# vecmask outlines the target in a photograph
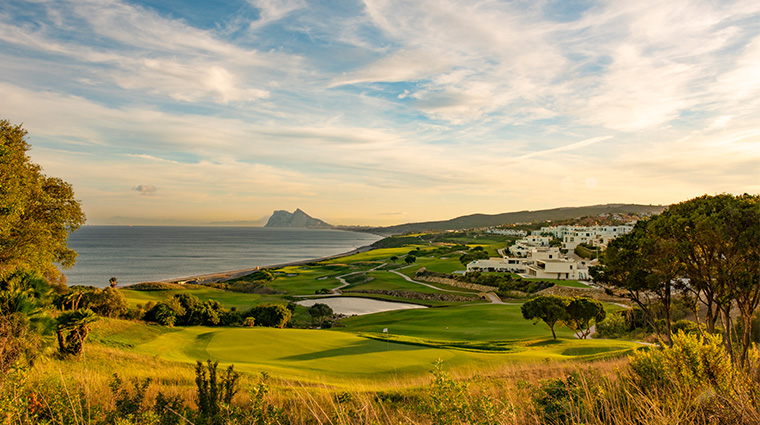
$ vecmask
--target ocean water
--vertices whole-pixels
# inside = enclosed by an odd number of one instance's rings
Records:
[[[84,226],[69,236],[69,246],[78,253],[76,265],[72,268],[64,271],[69,285],[86,285],[106,287],[111,276],[117,277],[120,286],[147,281],[158,281],[189,276],[264,266],[323,257],[350,251],[378,240],[379,236],[362,233],[332,230],[246,227],[182,227],[142,226]]]

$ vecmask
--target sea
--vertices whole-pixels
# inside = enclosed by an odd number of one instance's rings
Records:
[[[86,225],[69,235],[68,246],[79,254],[74,268],[63,270],[69,285],[108,286],[110,277],[117,277],[120,286],[149,281],[160,281],[212,273],[266,266],[319,258],[351,251],[357,248],[368,245],[382,238],[372,234],[336,230],[248,227],[119,226],[106,226]]]

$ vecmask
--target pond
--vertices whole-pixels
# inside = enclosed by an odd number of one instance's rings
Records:
[[[357,315],[370,314],[380,312],[407,309],[428,308],[424,306],[406,303],[394,302],[373,299],[352,297],[331,297],[329,298],[311,299],[297,302],[297,304],[307,307],[309,307],[317,303],[325,304],[332,308],[335,313],[347,315]]]

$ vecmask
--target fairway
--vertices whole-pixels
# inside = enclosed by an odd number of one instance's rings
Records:
[[[259,294],[236,293],[203,286],[191,286],[187,289],[179,289],[148,291],[143,291],[127,289],[119,289],[131,307],[134,307],[139,304],[145,304],[148,302],[157,302],[166,300],[170,298],[175,294],[186,293],[196,296],[202,301],[213,300],[219,301],[224,307],[229,308],[234,307],[242,311],[247,310],[257,304],[264,302],[280,302],[281,298],[276,296]]]
[[[551,330],[542,322],[534,325],[532,321],[526,320],[521,316],[520,305],[479,304],[434,308],[411,311],[392,311],[344,319],[341,323],[346,326],[338,329],[342,332],[354,332],[377,333],[387,327],[392,334],[426,339],[452,341],[512,341],[535,338],[551,337]],[[558,337],[572,337],[572,331],[565,327],[558,327],[556,329]]]
[[[362,337],[352,333],[297,329],[188,327],[165,333],[135,347],[137,351],[169,360],[184,362],[211,359],[224,364],[234,364],[237,370],[255,374],[265,371],[278,377],[336,384],[360,383],[382,386],[400,378],[410,378],[427,375],[436,359],[442,359],[449,367],[463,367],[473,370],[524,360],[587,358],[613,354],[619,355],[635,348],[634,344],[622,341],[581,341],[568,339],[552,340],[543,339],[528,340],[514,346],[514,350],[506,352],[489,352],[449,349],[406,343],[396,343]]]

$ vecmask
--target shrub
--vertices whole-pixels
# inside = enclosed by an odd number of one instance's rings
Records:
[[[702,392],[706,389],[725,390],[732,379],[733,369],[730,361],[722,345],[722,338],[718,335],[691,335],[680,331],[672,336],[673,346],[638,352],[631,357],[629,365],[630,377],[635,386],[645,393],[664,391],[672,392],[676,391],[686,394],[693,394]]]
[[[217,369],[218,363],[208,360],[206,370],[200,361],[197,362],[196,369],[196,382],[198,401],[198,419],[200,424],[215,425],[222,425],[229,422],[225,416],[229,416],[229,406],[238,389],[239,374],[234,372],[234,368],[231,364],[220,380],[217,375]]]
[[[619,313],[612,313],[604,320],[596,325],[596,337],[601,338],[619,338],[625,335],[628,329],[625,318]]]
[[[248,317],[252,317],[255,319],[255,323],[259,326],[282,328],[285,326],[291,317],[291,313],[284,305],[276,304],[262,304],[254,307],[243,316]]]

